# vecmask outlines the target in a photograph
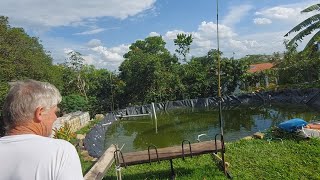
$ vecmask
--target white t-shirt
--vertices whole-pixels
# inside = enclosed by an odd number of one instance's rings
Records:
[[[31,134],[21,135],[5,136],[0,138],[0,180],[79,180],[83,178],[79,157],[74,146],[68,142],[63,140],[44,137]]]

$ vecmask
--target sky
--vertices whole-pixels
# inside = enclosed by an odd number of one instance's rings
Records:
[[[22,27],[31,36],[38,37],[45,50],[50,51],[54,64],[65,62],[68,52],[77,51],[82,54],[86,64],[90,64],[98,68],[103,68],[113,71],[117,71],[119,66],[124,59],[123,55],[128,51],[131,44],[138,40],[143,40],[150,36],[162,36],[166,44],[166,48],[174,54],[175,48],[173,41],[178,33],[192,34],[193,40],[188,57],[195,56],[205,56],[210,49],[217,49],[217,0],[53,0],[49,1],[39,0],[0,0],[0,15],[9,17],[9,24],[13,27]],[[225,57],[241,58],[249,54],[271,54],[276,51],[282,53],[285,49],[283,42],[293,36],[283,37],[286,33],[313,13],[300,14],[300,11],[313,4],[319,3],[319,0],[219,0],[218,10],[219,38],[220,49]],[[308,41],[307,37],[301,44],[302,46]]]

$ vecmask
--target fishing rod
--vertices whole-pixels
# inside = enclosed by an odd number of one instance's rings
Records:
[[[217,10],[216,18],[217,24],[216,22],[217,34],[217,47],[218,55],[217,53],[218,69],[218,90],[219,108],[219,113],[220,131],[221,137],[222,143],[221,141],[223,150],[221,151],[224,151],[224,139],[223,134],[224,136],[223,127],[222,110],[222,103],[221,86],[221,65],[220,54],[219,37],[219,5],[218,0],[216,0],[216,12]],[[224,152],[222,152],[221,155],[223,170],[226,175],[227,175],[226,167],[225,163]]]
[[[216,23],[217,33],[217,51],[218,51],[217,55],[218,67],[218,88],[219,106],[219,113],[220,129],[222,137],[224,135],[223,128],[222,111],[222,103],[221,86],[221,64],[220,53],[219,36],[219,15],[218,0],[216,0],[217,6],[217,12],[216,17],[217,25]]]

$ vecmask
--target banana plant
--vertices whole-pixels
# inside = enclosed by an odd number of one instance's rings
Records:
[[[319,44],[320,40],[320,13],[318,13],[308,18],[296,26],[288,32],[285,36],[286,37],[292,33],[295,32],[299,32],[289,41],[288,45],[292,46],[293,45],[297,46],[297,42],[299,41],[301,42],[305,36],[307,36],[314,32],[316,32],[307,44],[305,48],[305,49],[311,46],[315,43],[318,42]],[[314,11],[320,11],[320,4],[314,4],[301,11],[301,13],[306,13]],[[318,31],[318,32],[315,31],[319,30]]]

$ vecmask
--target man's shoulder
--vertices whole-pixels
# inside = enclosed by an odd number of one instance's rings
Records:
[[[41,137],[36,140],[35,140],[38,147],[41,146],[45,146],[44,148],[48,150],[49,151],[56,153],[62,153],[61,155],[65,154],[63,153],[72,154],[77,154],[76,147],[69,142],[65,140],[61,139],[56,139],[48,137]]]
[[[63,147],[64,148],[74,148],[74,146],[70,143],[67,141],[60,139],[56,139],[48,137],[45,137],[37,135],[30,134],[26,134],[24,135],[20,135],[6,136],[1,138],[1,142],[12,143],[24,144],[27,146],[41,146],[44,148],[51,148],[55,149]]]
[[[69,142],[65,140],[61,139],[57,139],[48,137],[44,137],[40,136],[41,141],[42,141],[47,144],[48,143],[53,145],[60,146],[67,148],[74,148],[74,146]]]

